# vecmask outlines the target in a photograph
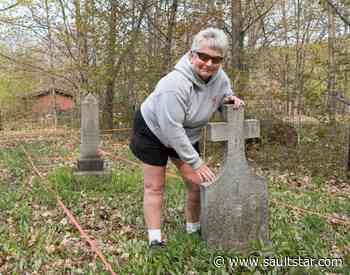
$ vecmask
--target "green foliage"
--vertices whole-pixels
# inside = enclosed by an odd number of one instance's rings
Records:
[[[11,119],[14,115],[25,111],[23,107],[23,103],[21,98],[24,94],[32,92],[38,89],[39,85],[38,76],[37,74],[23,69],[23,64],[14,64],[10,61],[0,56],[0,61],[1,65],[0,72],[0,102],[1,112],[3,116],[7,118],[11,117]],[[29,51],[22,53],[17,53],[22,62],[26,63],[26,62],[30,63],[29,59],[31,58],[32,53]],[[6,55],[10,55],[8,50],[5,48],[0,46],[0,52],[2,52]]]
[[[350,215],[350,202],[338,195],[331,195],[323,189],[329,186],[325,177],[315,176],[304,180],[305,174],[297,174],[286,176],[270,169],[269,180],[270,211],[269,230],[271,243],[253,242],[248,250],[242,254],[235,252],[209,249],[197,234],[189,235],[185,233],[184,226],[185,186],[180,180],[168,177],[165,191],[163,233],[167,240],[167,248],[163,251],[149,252],[143,218],[143,183],[141,170],[115,161],[110,173],[102,177],[76,177],[71,168],[57,167],[49,172],[47,181],[31,176],[21,147],[14,147],[10,149],[1,149],[0,168],[7,167],[11,172],[9,177],[2,177],[0,188],[0,262],[7,261],[0,268],[0,272],[13,273],[37,272],[46,268],[58,274],[70,272],[76,274],[106,274],[104,267],[98,259],[96,264],[91,264],[91,252],[56,203],[55,193],[51,192],[48,187],[54,190],[72,212],[85,230],[101,242],[100,246],[115,272],[119,274],[320,274],[334,273],[346,274],[349,261],[346,250],[350,243],[350,237],[347,227],[341,224],[331,223],[321,215]],[[268,260],[281,259],[288,256],[295,257],[327,258],[343,258],[343,266],[333,267],[270,266],[256,265],[236,266],[234,260],[239,259],[258,259],[260,263]],[[57,154],[61,150],[59,145],[39,142],[25,147],[34,159]],[[314,211],[320,215],[300,212],[276,205],[276,200],[297,207]],[[223,257],[226,263],[223,267],[215,267],[213,262],[216,257]],[[131,158],[130,153],[126,148],[118,150],[119,155]],[[21,179],[15,187],[12,183],[11,175],[20,175]],[[307,185],[296,188],[293,183],[301,180],[307,181]],[[24,170],[19,174],[15,171],[18,165]]]
[[[28,171],[28,167],[26,165],[24,152],[21,150],[9,148],[1,150],[0,151],[0,165],[7,168],[6,178],[10,179],[13,183],[14,184],[21,182],[24,178],[27,171]]]

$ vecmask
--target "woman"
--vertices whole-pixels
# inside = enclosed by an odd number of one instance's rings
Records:
[[[215,175],[199,156],[199,142],[202,128],[206,125],[214,113],[225,101],[234,101],[234,109],[245,103],[233,94],[228,77],[221,67],[225,55],[228,49],[228,40],[223,31],[215,28],[208,28],[198,33],[194,38],[191,50],[182,57],[173,70],[159,81],[155,89],[142,104],[140,109],[135,113],[133,135],[130,147],[135,156],[143,162],[144,184],[144,213],[148,234],[150,247],[163,247],[164,243],[161,237],[161,211],[167,161],[169,157],[180,172],[187,188],[185,216],[186,214],[186,229],[189,234],[200,230],[200,185],[205,182],[213,182]]]

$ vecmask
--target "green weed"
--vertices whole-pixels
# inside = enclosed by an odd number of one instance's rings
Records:
[[[233,251],[226,251],[209,249],[199,236],[186,234],[184,213],[185,201],[185,187],[181,180],[168,177],[165,190],[163,219],[163,233],[167,241],[167,249],[159,253],[151,253],[148,248],[146,232],[143,219],[143,182],[141,169],[121,162],[114,162],[108,174],[98,177],[76,177],[72,168],[62,166],[46,171],[48,181],[33,176],[25,156],[19,147],[1,150],[0,167],[6,167],[9,172],[0,185],[0,207],[2,214],[0,218],[0,273],[9,274],[41,273],[66,274],[108,274],[99,260],[95,260],[92,251],[56,203],[56,193],[60,197],[89,235],[96,240],[115,271],[119,274],[325,274],[330,273],[347,274],[350,261],[349,257],[350,235],[346,226],[321,217],[328,214],[347,218],[350,214],[350,203],[346,196],[336,194],[330,195],[326,189],[333,185],[326,173],[314,175],[311,166],[301,165],[304,156],[295,156],[295,148],[284,148],[278,145],[270,145],[270,155],[257,150],[250,156],[258,162],[268,158],[273,161],[273,165],[261,165],[269,181],[270,210],[269,229],[271,243],[265,244],[256,240],[243,255]],[[261,262],[267,259],[288,257],[340,258],[344,261],[342,266],[335,267],[295,266],[232,266],[228,262],[236,257],[247,258],[257,257]],[[34,160],[47,158],[51,155],[64,155],[68,153],[59,146],[43,142],[26,147]],[[315,212],[319,214],[305,213],[279,206],[272,199],[297,207]],[[219,255],[225,258],[226,264],[220,268],[213,266],[213,259]],[[117,153],[135,160],[126,148]],[[289,161],[280,162],[282,157],[286,157]],[[306,139],[302,143],[314,144]],[[17,179],[14,186],[13,178]]]

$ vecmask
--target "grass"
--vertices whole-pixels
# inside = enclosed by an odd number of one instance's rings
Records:
[[[75,163],[49,162],[56,156],[67,157],[70,152],[77,153],[77,144],[67,146],[67,142],[63,139],[51,143],[40,141],[23,145],[40,167],[47,181],[41,179],[33,174],[20,144],[1,148],[0,155],[0,212],[0,274],[107,274],[100,260],[95,258],[91,250],[57,205],[55,195],[48,188],[54,189],[75,216],[86,232],[93,237],[117,274],[349,274],[350,254],[350,237],[349,228],[336,221],[330,222],[320,216],[282,207],[274,203],[272,199],[298,207],[311,210],[323,215],[328,214],[349,219],[350,211],[349,189],[342,189],[323,175],[314,175],[305,169],[293,173],[284,169],[269,169],[264,172],[268,180],[270,201],[269,208],[270,214],[269,227],[271,246],[255,241],[244,255],[233,251],[210,250],[198,236],[185,234],[184,227],[184,186],[178,179],[168,178],[166,186],[163,231],[167,239],[167,248],[164,252],[151,254],[148,249],[142,210],[143,191],[141,170],[124,163],[114,161],[109,175],[101,177],[75,177],[72,168]],[[238,259],[259,259],[262,264],[264,260],[288,257],[334,258],[342,258],[343,265],[336,267],[301,267],[296,266],[280,267],[248,266],[244,267],[234,266],[234,261]],[[117,154],[134,160],[127,148],[122,147]],[[226,265],[219,268],[214,265],[213,260],[223,256]],[[329,193],[331,187],[341,189],[342,192]],[[281,153],[284,149],[277,146],[274,150]]]

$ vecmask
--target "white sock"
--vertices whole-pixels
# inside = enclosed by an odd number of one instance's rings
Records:
[[[187,233],[192,233],[196,232],[200,230],[200,222],[195,222],[197,223],[186,223],[186,229]]]
[[[151,244],[152,241],[156,240],[160,242],[161,240],[161,230],[159,229],[148,229],[149,244]]]

